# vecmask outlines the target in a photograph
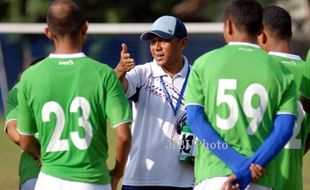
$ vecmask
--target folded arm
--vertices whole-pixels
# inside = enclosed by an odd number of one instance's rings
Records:
[[[231,168],[237,177],[237,181],[240,185],[241,189],[245,188],[252,180],[250,166],[253,163],[258,164],[263,167],[267,165],[278,153],[288,141],[292,135],[295,121],[296,117],[294,115],[286,114],[281,115],[277,115],[274,122],[274,128],[271,134],[250,159],[246,158],[231,147],[229,145],[227,149],[210,149],[209,150],[227,164],[227,166]],[[217,133],[212,127],[205,117],[204,110],[202,106],[192,105],[188,105],[186,108],[188,122],[191,129],[193,133],[197,136],[200,141],[207,143],[226,143]]]
[[[35,159],[39,159],[40,157],[40,145],[37,139],[33,136],[26,135],[20,134],[20,147],[24,150],[28,152],[33,155]]]
[[[17,125],[17,120],[13,120],[9,121],[6,125],[6,131],[5,131],[10,139],[12,141],[19,146],[20,144],[20,138],[19,134],[16,129]]]
[[[293,133],[293,130],[296,118],[293,114],[280,114],[282,115],[277,115],[274,121],[274,126],[272,132],[259,148],[251,157],[249,160],[250,163],[254,163],[264,167],[278,154],[288,141],[291,137]],[[247,184],[251,183],[251,178],[249,178],[249,176],[250,172],[248,167],[242,167],[236,172],[237,180],[240,184],[241,189],[245,188]]]
[[[214,143],[219,144],[217,143],[226,144],[226,143],[217,133],[210,124],[205,117],[205,115],[204,110],[202,106],[194,105],[187,105],[186,108],[187,117],[188,123],[192,131],[198,138],[201,142],[206,143],[205,145]],[[209,150],[219,158],[225,162],[233,171],[235,171],[239,168],[246,162],[247,158],[228,145],[226,150],[225,149],[218,147],[210,149]]]

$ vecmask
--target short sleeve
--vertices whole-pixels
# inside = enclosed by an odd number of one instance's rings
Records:
[[[185,96],[185,101],[186,105],[196,105],[203,106],[204,104],[204,96],[202,88],[201,79],[201,77],[199,73],[198,62],[196,61],[193,66],[190,72],[189,79],[188,77],[188,82],[186,87]]]
[[[6,133],[6,127],[8,122],[13,120],[17,120],[17,110],[18,102],[17,98],[18,92],[18,85],[15,85],[9,92],[8,97],[7,95],[6,106],[6,110],[5,125],[4,130]]]
[[[124,93],[124,91],[120,83],[120,82],[113,71],[112,71],[107,75],[109,75],[105,86],[106,92],[105,108],[105,112],[107,116],[110,121],[113,128],[118,126],[119,125],[124,123],[128,123],[132,122],[132,114],[130,106],[127,98]]]
[[[126,96],[129,98],[136,94],[138,87],[139,89],[142,85],[142,79],[144,75],[142,66],[136,66],[136,67],[131,70],[132,71],[127,72],[126,77],[126,78],[128,81],[128,88],[126,92]]]
[[[32,109],[30,107],[30,103],[28,102],[27,85],[26,87],[27,81],[27,79],[23,77],[22,78],[20,82],[18,93],[18,123],[17,128],[19,132],[20,133],[26,135],[34,135],[37,131],[37,130],[33,113]]]

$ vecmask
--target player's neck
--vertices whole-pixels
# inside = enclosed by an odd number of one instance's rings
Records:
[[[257,43],[256,38],[252,37],[253,36],[246,34],[248,33],[242,32],[235,32],[233,36],[231,41],[238,42],[242,42],[255,44]]]
[[[75,40],[68,38],[63,38],[59,39],[55,39],[54,42],[55,48],[55,52],[53,53],[60,54],[69,54],[78,53],[82,51],[83,42],[80,40]]]
[[[283,40],[278,40],[274,42],[273,42],[270,48],[270,51],[279,52],[290,54],[292,54],[292,49],[289,41]]]

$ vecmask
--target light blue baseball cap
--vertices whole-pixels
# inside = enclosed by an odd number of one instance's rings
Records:
[[[158,18],[152,25],[151,30],[148,30],[142,33],[142,35],[140,37],[141,40],[147,40],[151,39],[153,35],[155,35],[161,38],[166,39],[182,38],[187,36],[187,31],[185,26],[183,22],[178,18],[171,16],[169,16],[165,15]]]

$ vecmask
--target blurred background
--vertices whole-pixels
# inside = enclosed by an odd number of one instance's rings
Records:
[[[152,59],[149,50],[149,46],[148,42],[140,41],[139,37],[142,32],[150,27],[152,22],[162,15],[172,15],[181,18],[187,26],[189,33],[189,43],[185,53],[191,63],[200,55],[205,52],[221,46],[225,44],[222,34],[222,25],[224,9],[230,0],[154,0],[150,1],[142,0],[115,0],[111,1],[93,0],[80,0],[86,10],[87,16],[90,23],[90,28],[97,26],[97,30],[89,33],[84,49],[84,52],[91,57],[107,64],[114,68],[118,61],[122,42],[127,43],[130,53],[136,60],[137,64],[141,64]],[[51,0],[0,0],[0,96],[0,127],[3,127],[4,104],[7,93],[19,79],[20,73],[29,65],[32,60],[46,56],[53,50],[53,44],[43,35],[43,29],[47,7]],[[293,50],[304,59],[310,46],[310,16],[309,12],[310,0],[257,0],[263,5],[276,4],[282,6],[291,14],[293,22]],[[4,149],[0,156],[0,189],[16,189],[18,176],[17,173],[19,149],[6,138],[4,134],[0,132],[0,150]],[[33,25],[33,32],[26,32],[25,25],[19,25],[20,23],[24,24],[31,23],[42,23],[41,28],[37,25]],[[310,189],[310,172],[304,169],[305,175],[305,189]],[[109,24],[117,24],[117,27],[109,32],[105,32]],[[304,167],[309,169],[309,153]],[[13,23],[16,27],[14,30],[10,28]],[[137,27],[143,24],[143,27]]]

